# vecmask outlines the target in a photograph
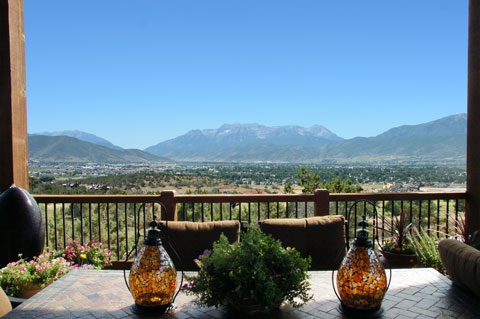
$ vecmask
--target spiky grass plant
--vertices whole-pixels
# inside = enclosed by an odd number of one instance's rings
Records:
[[[437,236],[433,235],[427,233],[423,228],[419,230],[413,227],[414,236],[412,236],[412,240],[414,249],[418,259],[420,266],[425,267],[431,267],[444,274],[444,268],[439,254],[438,247],[438,240]]]

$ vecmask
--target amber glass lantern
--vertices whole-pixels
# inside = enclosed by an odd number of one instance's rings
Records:
[[[351,247],[344,258],[337,272],[336,281],[338,292],[337,296],[341,302],[340,311],[345,314],[357,315],[359,317],[373,317],[380,316],[383,312],[381,304],[388,288],[387,277],[383,265],[374,251],[373,240],[369,239],[369,230],[366,229],[369,225],[364,215],[358,225],[362,228],[357,229],[357,235]],[[374,205],[375,217],[376,215],[375,207]]]
[[[153,220],[149,223],[150,227],[144,241],[144,245],[140,248],[134,261],[129,274],[128,287],[134,299],[135,304],[132,308],[133,312],[139,314],[154,315],[163,314],[172,308],[173,301],[176,296],[175,292],[176,288],[177,274],[173,262],[162,245],[160,223],[156,221],[155,215],[153,215]]]

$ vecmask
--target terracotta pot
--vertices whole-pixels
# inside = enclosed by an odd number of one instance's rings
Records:
[[[36,294],[44,288],[44,287],[33,285],[24,286],[24,287],[22,291],[19,296],[19,298],[22,298],[27,299],[31,297]]]
[[[396,268],[413,268],[417,263],[417,256],[414,254],[400,254],[389,252],[384,251],[382,252],[382,256],[380,259],[384,265],[385,267]]]
[[[261,305],[250,299],[241,299],[237,298],[227,297],[226,300],[228,306],[234,309],[239,312],[250,316],[258,314],[265,313],[265,309],[263,309]],[[274,311],[279,308],[283,301],[279,299],[270,311]]]
[[[23,285],[23,289],[19,296],[19,298],[22,298],[27,299],[33,296],[43,289],[49,285],[54,281],[52,277],[44,286],[37,284],[31,284]]]

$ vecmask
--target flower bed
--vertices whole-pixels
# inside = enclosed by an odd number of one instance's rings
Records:
[[[59,251],[54,254],[57,256],[62,257],[78,267],[89,268],[101,269],[107,266],[111,265],[112,252],[106,248],[102,248],[102,243],[95,240],[93,240],[88,244],[84,246],[79,244],[77,241],[73,240],[67,247],[64,251]]]

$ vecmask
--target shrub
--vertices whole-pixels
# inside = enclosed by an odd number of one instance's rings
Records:
[[[431,267],[444,274],[444,268],[439,254],[438,247],[438,239],[434,236],[430,235],[423,229],[418,230],[414,228],[415,235],[412,239],[415,252],[417,256],[420,266],[425,267]]]
[[[215,243],[211,251],[207,251],[195,261],[200,269],[196,276],[187,277],[188,282],[185,287],[187,294],[196,295],[198,305],[217,306],[228,304],[228,300],[244,301],[257,304],[262,311],[269,311],[279,305],[279,301],[287,300],[295,307],[300,307],[312,298],[309,294],[308,269],[312,258],[302,258],[299,252],[292,248],[284,249],[279,241],[275,241],[271,236],[263,233],[258,226],[248,226],[247,232],[241,232],[241,242],[230,244],[226,236],[222,234],[219,240]]]

